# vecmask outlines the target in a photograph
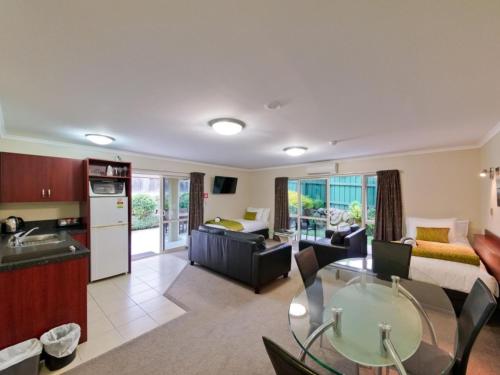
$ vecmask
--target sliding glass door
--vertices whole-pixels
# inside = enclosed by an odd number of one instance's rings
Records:
[[[157,254],[163,251],[185,246],[187,242],[188,213],[189,203],[189,179],[185,177],[138,174],[133,174],[132,179],[132,253],[134,260],[145,256]]]
[[[186,245],[187,237],[189,202],[189,179],[174,177],[164,177],[163,180],[163,241],[163,248],[166,250]]]
[[[313,239],[324,238],[326,228],[335,229],[341,226],[356,223],[367,228],[368,241],[370,245],[373,234],[375,221],[377,186],[377,177],[373,175],[338,175],[325,178],[319,178],[289,179],[289,208],[290,220],[289,227],[298,231],[301,239]]]

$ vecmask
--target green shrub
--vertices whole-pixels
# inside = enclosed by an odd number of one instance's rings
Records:
[[[182,193],[179,198],[179,208],[181,209],[185,209],[189,208],[189,193],[185,192],[187,193]]]
[[[349,212],[351,217],[353,221],[359,224],[362,222],[362,210],[360,202],[354,201],[350,204],[349,208]]]
[[[132,215],[137,217],[141,219],[145,218],[145,217],[153,215],[157,208],[157,204],[155,200],[151,196],[147,194],[137,194],[132,197]]]

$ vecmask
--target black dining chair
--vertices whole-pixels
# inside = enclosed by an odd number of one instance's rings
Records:
[[[316,275],[320,268],[317,260],[314,248],[311,246],[298,252],[294,255],[298,268],[305,286],[308,287],[314,282]]]
[[[466,375],[468,362],[472,348],[480,332],[484,326],[492,316],[497,306],[496,300],[489,289],[483,281],[478,278],[474,284],[469,294],[466,299],[461,312],[458,318],[458,337],[456,359],[451,374],[456,375]],[[449,361],[449,357],[447,353],[439,351],[435,346],[423,342],[415,355],[409,360],[404,365],[410,374],[427,374],[440,373],[432,371],[434,365],[439,366],[440,361]]]
[[[279,375],[301,375],[305,374],[312,375],[317,375],[318,373],[314,371],[298,359],[293,356],[286,351],[267,337],[263,337],[263,341],[267,352],[272,364],[276,374]]]
[[[398,276],[402,278],[408,279],[412,249],[412,245],[376,240],[372,240],[372,269],[374,273],[380,276],[390,278],[390,276]]]

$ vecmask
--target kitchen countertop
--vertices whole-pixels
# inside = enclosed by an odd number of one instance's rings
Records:
[[[21,230],[27,230],[37,226],[41,228],[31,233],[33,235],[48,234],[57,233],[63,242],[55,244],[45,244],[21,248],[20,246],[16,248],[9,246],[8,242],[12,234],[2,234],[0,237],[0,272],[16,270],[17,269],[52,263],[61,262],[72,259],[84,257],[90,255],[90,250],[77,241],[70,237],[75,234],[86,232],[86,228],[82,226],[59,228],[55,226],[54,221],[40,221],[36,222],[26,222],[25,227]],[[73,246],[77,249],[73,252],[48,255],[42,255],[39,257],[9,262],[10,263],[2,263],[3,257],[14,256],[25,252],[48,251],[49,250],[68,246]]]

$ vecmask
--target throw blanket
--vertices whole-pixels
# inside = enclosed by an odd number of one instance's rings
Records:
[[[222,226],[232,231],[242,231],[243,229],[243,225],[239,222],[231,220],[223,219],[221,219],[218,223],[214,220],[209,220],[204,223],[207,224]]]
[[[417,245],[413,247],[412,254],[413,256],[417,256],[444,260],[480,266],[480,259],[473,249],[467,246],[454,244],[433,242],[428,241],[416,240]]]

